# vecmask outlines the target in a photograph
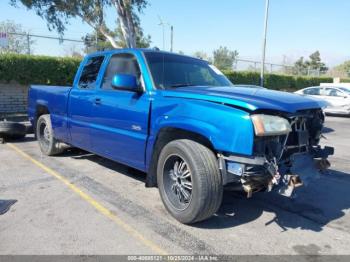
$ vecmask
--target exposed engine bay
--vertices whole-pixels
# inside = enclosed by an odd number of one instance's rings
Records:
[[[290,197],[295,195],[295,188],[308,184],[314,179],[319,178],[320,174],[330,167],[328,156],[334,154],[334,148],[330,147],[321,148],[319,144],[322,134],[322,130],[325,118],[321,109],[302,110],[294,114],[267,112],[258,112],[267,115],[273,119],[269,122],[284,120],[285,130],[276,133],[277,128],[271,128],[271,132],[268,134],[258,131],[263,128],[261,123],[255,123],[255,134],[253,156],[249,157],[243,156],[229,155],[219,154],[219,163],[221,171],[223,175],[224,185],[228,185],[232,188],[243,189],[250,198],[254,192],[276,190],[282,195]]]

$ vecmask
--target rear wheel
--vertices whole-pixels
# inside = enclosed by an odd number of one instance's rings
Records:
[[[55,139],[52,128],[50,116],[49,114],[45,114],[45,115],[40,116],[37,122],[36,131],[36,136],[39,143],[40,148],[43,154],[50,156],[55,155],[61,153],[64,149],[61,143]]]
[[[222,179],[219,170],[217,160],[213,152],[203,145],[191,140],[182,139],[170,142],[162,150],[159,158],[157,170],[157,179],[160,195],[165,206],[172,216],[182,223],[190,224],[204,220],[210,217],[217,211],[221,204],[223,191]]]

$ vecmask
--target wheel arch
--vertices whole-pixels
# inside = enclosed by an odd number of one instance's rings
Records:
[[[156,178],[157,160],[162,149],[165,145],[172,141],[180,139],[188,139],[199,143],[205,146],[211,150],[215,153],[215,149],[213,144],[211,140],[203,134],[199,133],[199,132],[177,127],[167,126],[169,127],[162,127],[158,132],[156,136],[153,144],[152,151],[149,161],[147,176],[146,181],[146,187],[153,187],[157,186]]]
[[[50,112],[48,106],[43,104],[37,104],[35,108],[35,112],[33,125],[32,125],[34,130],[34,134],[36,138],[36,128],[37,122],[40,117],[41,116],[46,114],[50,114]]]
[[[39,104],[37,104],[35,114],[35,116],[36,122],[38,118],[42,115],[46,114],[50,114],[50,113],[49,109],[47,105]]]

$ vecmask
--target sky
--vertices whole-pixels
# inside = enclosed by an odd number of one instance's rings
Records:
[[[265,0],[149,0],[150,4],[140,16],[143,29],[146,34],[150,34],[152,39],[152,46],[163,48],[163,36],[159,18],[174,26],[174,51],[180,50],[189,55],[197,51],[201,51],[211,54],[213,50],[221,46],[226,46],[230,49],[239,51],[239,58],[246,59],[260,60],[262,47],[263,28]],[[268,62],[279,63],[285,62],[291,64],[301,56],[307,56],[316,50],[320,51],[322,60],[330,67],[350,59],[350,24],[349,20],[350,0],[270,0],[270,8],[268,25],[266,59]],[[47,29],[46,22],[36,15],[34,11],[27,10],[23,6],[13,7],[8,4],[9,0],[0,0],[0,7],[1,12],[0,21],[11,20],[23,25],[24,29],[36,34],[57,35]],[[72,49],[81,49],[82,45],[67,43],[60,45],[58,41],[37,39],[33,49],[35,54],[58,55],[65,55]],[[78,19],[70,21],[64,37],[78,39],[93,29]],[[115,27],[116,15],[112,6],[107,12],[107,24],[111,27]],[[165,27],[165,49],[170,49],[170,29]]]

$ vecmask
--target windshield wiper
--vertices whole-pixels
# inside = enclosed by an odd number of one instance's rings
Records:
[[[179,84],[175,84],[170,86],[170,88],[184,87],[195,86],[197,86],[195,84],[185,83],[181,83]]]

